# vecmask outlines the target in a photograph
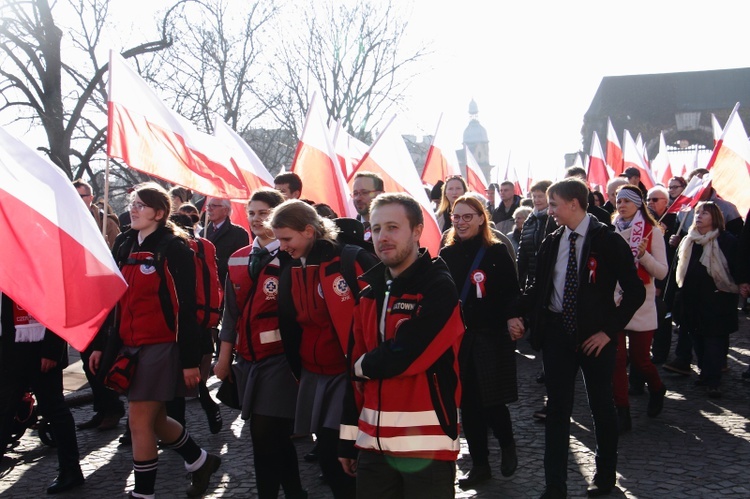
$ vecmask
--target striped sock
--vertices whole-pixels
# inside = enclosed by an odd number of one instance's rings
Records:
[[[200,460],[205,461],[204,452],[189,435],[186,428],[183,427],[183,430],[179,438],[173,443],[166,444],[167,447],[176,451],[184,460],[187,467],[194,464]],[[202,461],[196,468],[202,466]]]
[[[135,478],[135,485],[132,496],[150,499],[154,499],[154,493],[158,462],[158,457],[151,460],[143,461],[133,461],[133,467]]]

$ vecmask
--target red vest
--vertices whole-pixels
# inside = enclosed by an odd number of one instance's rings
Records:
[[[277,256],[262,268],[256,282],[251,279],[248,267],[252,246],[246,246],[233,253],[228,262],[228,275],[235,294],[237,308],[240,314],[236,323],[237,339],[235,347],[238,354],[248,361],[258,361],[267,357],[284,353],[278,322],[278,304],[277,300],[280,269],[280,262]]]

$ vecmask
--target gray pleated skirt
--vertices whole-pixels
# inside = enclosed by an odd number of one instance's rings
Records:
[[[127,394],[129,401],[169,401],[177,397],[197,397],[197,389],[188,390],[184,383],[183,372],[179,356],[179,348],[177,343],[171,342],[133,347],[124,346],[122,350],[130,354],[136,353],[138,358],[134,375]]]
[[[235,377],[242,406],[241,416],[245,421],[253,414],[291,419],[295,417],[295,410],[298,393],[298,385],[284,354],[269,357],[257,362],[252,362],[239,357],[233,367],[233,373]]]
[[[295,433],[300,435],[318,432],[322,428],[334,429],[338,431],[340,427],[346,385],[349,381],[346,373],[333,376],[312,373],[302,368],[295,418]]]

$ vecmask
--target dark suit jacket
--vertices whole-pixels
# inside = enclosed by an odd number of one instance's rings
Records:
[[[577,301],[577,344],[581,343],[601,330],[614,340],[617,333],[623,330],[645,299],[646,293],[644,285],[638,276],[631,251],[623,238],[590,215],[590,224],[582,248]],[[565,227],[561,226],[543,241],[537,256],[536,276],[533,284],[527,288],[521,301],[523,315],[529,319],[531,327],[531,346],[537,350],[542,347],[549,317],[548,310],[553,290],[553,274],[560,242]],[[615,306],[614,293],[618,280],[623,291],[622,300],[619,306]],[[595,277],[590,276],[590,266],[595,266]]]
[[[227,218],[218,230],[214,232],[212,222],[208,223],[201,232],[200,236],[205,238],[212,242],[216,248],[217,263],[220,282],[223,288],[225,283],[228,271],[228,261],[231,255],[239,249],[249,245],[249,233],[243,228],[234,224]],[[214,233],[208,238],[206,234],[212,232]]]

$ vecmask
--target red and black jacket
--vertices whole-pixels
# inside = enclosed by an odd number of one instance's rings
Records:
[[[284,350],[279,328],[278,303],[279,278],[281,271],[291,260],[287,253],[276,250],[269,254],[261,263],[262,267],[257,279],[253,280],[249,272],[250,255],[255,247],[251,245],[240,249],[231,255],[228,264],[227,298],[234,297],[234,302],[231,306],[227,303],[227,308],[237,312],[235,328],[236,336],[235,351],[246,360],[256,362],[271,356],[282,354]]]
[[[444,261],[439,258],[431,259],[427,250],[421,250],[418,260],[396,278],[388,281],[384,264],[378,265],[361,277],[369,286],[364,289],[354,315],[352,356],[355,387],[361,386],[361,408],[355,403],[354,389],[350,385],[342,419],[339,455],[353,458],[354,447],[395,456],[443,460],[456,460],[459,450],[459,431],[458,410],[461,393],[458,359],[459,348],[465,329],[461,314],[456,286]],[[383,319],[385,326],[381,335],[380,324]]]
[[[320,239],[315,242],[306,259],[305,265],[299,260],[294,260],[281,274],[279,289],[279,325],[286,355],[295,376],[299,379],[302,367],[311,372],[319,374],[334,375],[346,372],[348,368],[346,358],[356,297],[347,283],[346,274],[360,275],[375,263],[375,257],[365,251],[359,251],[353,263],[354,269],[342,269],[341,260],[342,246],[329,240]]]
[[[167,247],[162,259],[163,272],[157,272],[155,266],[147,263],[132,263],[154,259],[154,253],[162,237],[169,237],[171,232],[167,227],[161,227],[145,238],[142,244],[138,244],[138,232],[131,230],[118,236],[112,250],[129,287],[119,302],[119,334],[124,346],[137,346],[162,343],[175,342],[179,344],[182,369],[198,367],[201,357],[199,338],[199,328],[195,314],[196,306],[195,290],[196,282],[193,254],[186,242],[179,238],[173,239]],[[128,255],[120,259],[119,255]]]

